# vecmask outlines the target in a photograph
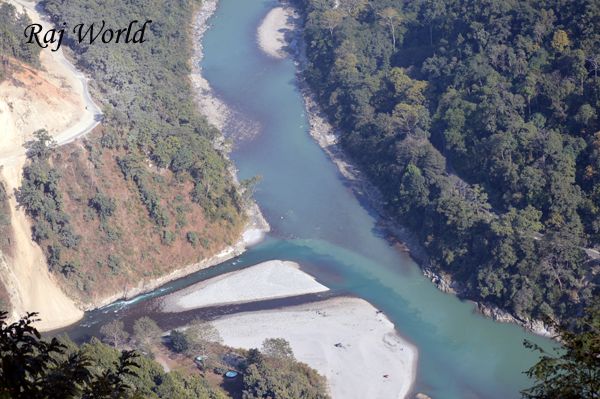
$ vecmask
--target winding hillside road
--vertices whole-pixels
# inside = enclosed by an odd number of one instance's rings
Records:
[[[93,100],[89,91],[88,78],[73,65],[65,56],[62,50],[52,52],[45,49],[56,62],[65,68],[65,72],[71,74],[77,81],[80,86],[81,91],[85,107],[84,113],[82,112],[78,121],[67,128],[58,133],[54,133],[53,136],[58,146],[67,144],[91,132],[102,120],[102,112],[100,108]],[[23,8],[28,11],[28,14],[33,21],[37,23],[43,22],[43,26],[50,26],[51,22],[42,17],[35,3],[19,0],[10,1],[16,6],[18,11],[21,12]],[[18,149],[3,153],[0,149],[0,165],[12,164],[21,157],[25,156],[26,150],[22,147]]]

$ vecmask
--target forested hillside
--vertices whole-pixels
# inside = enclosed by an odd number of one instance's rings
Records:
[[[81,142],[55,148],[46,133],[39,132],[37,141],[29,145],[30,164],[24,169],[23,182],[18,194],[19,203],[33,220],[33,237],[45,252],[49,266],[67,292],[83,303],[90,304],[138,285],[143,279],[160,277],[176,269],[205,259],[237,240],[244,222],[242,198],[238,194],[228,170],[229,162],[215,147],[220,132],[208,124],[197,108],[189,77],[192,46],[188,32],[197,3],[190,0],[174,0],[144,4],[134,1],[85,1],[47,0],[42,5],[49,14],[71,26],[103,21],[112,28],[127,26],[131,20],[152,20],[144,44],[88,45],[70,42],[76,65],[90,76],[93,94],[104,113],[101,125]]]
[[[39,59],[40,47],[28,45],[22,38],[24,28],[30,24],[31,22],[27,15],[17,13],[15,7],[4,2],[0,2],[0,82],[9,75],[11,68],[10,57],[32,65],[39,65]]]
[[[586,254],[586,250],[600,246],[600,70],[600,3],[594,0],[552,1],[445,0],[409,2],[397,0],[365,1],[298,0],[305,17],[304,35],[308,60],[306,79],[333,123],[340,129],[342,146],[383,192],[389,213],[416,233],[430,256],[431,268],[461,283],[462,296],[500,306],[522,319],[549,317],[562,318],[578,314],[597,292],[600,275],[597,263]],[[597,252],[587,250],[594,258]]]

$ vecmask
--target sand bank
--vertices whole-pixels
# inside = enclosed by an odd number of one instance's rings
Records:
[[[221,318],[212,322],[219,331],[227,345],[244,348],[260,347],[264,339],[274,337],[282,337],[289,341],[297,359],[308,364],[326,377],[332,397],[344,399],[353,398],[404,398],[409,392],[416,375],[417,349],[398,335],[389,319],[366,301],[355,298],[336,298],[324,301],[271,311],[247,312]]]
[[[286,33],[291,31],[293,27],[291,22],[294,16],[293,8],[289,7],[276,7],[271,10],[263,20],[257,31],[257,40],[260,47],[265,53],[272,57],[281,59],[286,57],[285,49],[287,45],[286,40]]]
[[[276,260],[266,262],[241,270],[221,275],[201,282],[165,297],[162,309],[167,312],[176,312],[217,305],[248,302],[328,291],[328,288],[319,283],[311,276],[301,271],[296,263]]]

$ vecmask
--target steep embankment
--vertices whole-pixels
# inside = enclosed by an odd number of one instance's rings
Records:
[[[89,13],[95,1],[74,4],[57,0],[42,3],[47,12],[72,25],[73,21],[88,23],[103,18],[111,25],[119,25],[143,15],[154,21],[147,35],[152,45],[128,46],[75,46],[72,54],[81,70],[94,78],[91,84],[92,92],[104,110],[102,125],[81,140],[65,145],[87,131],[76,132],[70,128],[59,134],[46,127],[57,140],[60,147],[34,159],[26,169],[18,198],[33,223],[34,238],[44,253],[54,280],[83,309],[93,308],[152,289],[159,285],[240,253],[246,246],[258,239],[266,226],[257,208],[244,193],[245,185],[236,187],[229,162],[221,151],[222,136],[198,112],[190,79],[193,44],[190,35],[181,35],[180,27],[192,24],[197,5],[192,2],[177,2],[170,7],[144,7],[132,1],[122,2],[109,11],[97,10],[98,16]]]
[[[23,210],[17,209],[14,196],[10,200],[15,248],[2,274],[17,312],[39,311],[45,322],[40,329],[54,328],[75,320],[81,315],[79,309],[89,309],[152,289],[159,285],[240,253],[245,247],[258,239],[267,226],[256,207],[232,179],[230,163],[219,149],[222,136],[198,112],[190,79],[191,37],[179,33],[181,25],[191,24],[197,6],[191,2],[165,7],[143,7],[134,2],[124,2],[101,16],[89,15],[89,8],[94,2],[73,4],[61,1],[48,1],[43,4],[47,11],[64,21],[91,22],[101,17],[114,25],[138,18],[142,12],[155,22],[150,34],[153,46],[90,46],[84,51],[76,46],[73,55],[82,71],[95,78],[91,83],[94,96],[103,106],[102,125],[93,131],[101,116],[89,95],[85,78],[58,52],[43,51],[41,58],[42,72],[21,65],[5,83],[2,122],[10,132],[2,142],[0,157],[9,194],[20,188],[18,199]],[[46,129],[58,144],[58,148],[44,152],[44,157],[34,157],[22,173],[25,162],[23,145],[37,129]],[[34,21],[41,19],[31,3],[23,3]]]
[[[11,220],[13,229],[13,239],[12,254],[0,260],[3,269],[0,275],[10,295],[13,317],[23,314],[28,311],[35,311],[40,313],[43,317],[38,327],[43,330],[53,329],[77,321],[82,315],[82,311],[75,306],[74,302],[64,294],[48,271],[43,253],[39,246],[31,240],[31,224],[22,210],[17,208],[16,200],[12,194],[9,198]],[[4,168],[3,175],[7,182],[7,187],[12,188],[20,183],[22,163],[17,163]]]
[[[26,160],[23,144],[32,139],[32,133],[39,129],[45,129],[60,141],[67,141],[89,130],[95,124],[96,114],[90,105],[84,89],[85,85],[67,66],[62,52],[43,52],[40,57],[41,70],[34,69],[14,59],[10,60],[15,72],[0,84],[0,154],[1,176],[5,183],[11,227],[10,247],[0,257],[1,279],[10,297],[12,316],[16,317],[28,311],[37,311],[44,317],[39,326],[41,330],[51,329],[74,322],[81,317],[82,311],[64,294],[48,271],[42,250],[31,238],[31,225],[23,210],[18,208],[13,192],[21,185],[22,170]],[[34,22],[40,21],[40,15],[31,7],[24,8],[13,2],[19,11],[24,10]]]

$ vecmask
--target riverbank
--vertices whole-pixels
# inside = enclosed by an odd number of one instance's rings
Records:
[[[216,10],[218,4],[218,0],[204,0],[198,9],[194,18],[192,26],[191,33],[195,39],[193,53],[191,61],[191,81],[196,93],[196,98],[200,109],[209,122],[221,130],[225,128],[227,120],[231,117],[231,112],[228,106],[215,96],[207,80],[202,76],[202,72],[200,64],[203,58],[203,51],[202,38],[209,27],[208,21]]]
[[[214,92],[211,86],[202,74],[201,62],[204,56],[203,49],[202,38],[209,27],[209,20],[216,10],[218,4],[218,0],[205,0],[199,7],[194,18],[194,22],[190,33],[197,39],[194,43],[194,51],[191,60],[191,68],[192,72],[190,76],[191,81],[201,113],[206,117],[208,121],[219,129],[223,135],[223,140],[217,144],[218,148],[227,153],[231,151],[232,144],[231,140],[226,139],[226,131],[235,132],[235,139],[238,140],[255,136],[259,130],[260,126],[255,122],[246,118],[221,100]],[[235,169],[230,170],[235,176]]]
[[[242,254],[248,247],[256,244],[261,241],[271,228],[263,216],[256,202],[249,201],[245,208],[247,223],[239,239],[233,244],[226,247],[216,254],[199,262],[187,265],[158,278],[140,281],[136,286],[126,288],[120,292],[83,307],[87,311],[102,307],[120,300],[128,300],[153,290],[171,281],[181,278],[198,271],[219,264]],[[218,0],[208,0],[203,2],[196,11],[189,31],[194,37],[194,47],[192,57],[190,61],[191,65],[190,81],[196,94],[196,98],[200,111],[211,124],[222,130],[231,114],[227,106],[214,96],[208,82],[202,77],[200,65],[203,56],[202,43],[202,37],[209,27],[208,20],[216,10]],[[213,144],[227,156],[228,148],[223,137]],[[239,189],[239,185],[233,164],[229,170],[232,179]]]
[[[339,134],[329,122],[304,78],[303,72],[306,66],[306,58],[302,35],[300,15],[288,1],[281,1],[281,6],[272,9],[260,24],[257,35],[259,47],[268,55],[291,56],[296,66],[296,75],[300,92],[304,102],[309,124],[309,133],[336,166],[343,180],[352,190],[363,205],[377,212],[379,227],[383,230],[389,232],[388,239],[398,245],[414,259],[426,270],[429,259],[424,249],[407,229],[392,222],[390,217],[386,217],[383,198],[378,188],[373,185],[360,169],[353,165],[351,161],[339,144]],[[266,40],[267,37],[285,38],[285,40]]]
[[[426,252],[409,231],[403,227],[391,222],[391,218],[385,216],[383,197],[378,188],[373,185],[360,169],[354,166],[339,144],[339,134],[329,122],[317,102],[303,75],[306,62],[305,50],[301,33],[301,16],[288,1],[281,1],[281,6],[275,7],[267,14],[257,29],[257,41],[261,49],[269,56],[279,55],[279,58],[291,57],[296,65],[296,75],[300,92],[304,102],[309,124],[309,133],[336,166],[345,183],[349,186],[363,205],[375,211],[379,216],[378,224],[381,229],[390,233],[387,238],[424,266],[429,262]],[[266,40],[270,37],[276,39]]]
[[[417,351],[412,345],[400,337],[387,317],[363,299],[341,297],[323,301],[271,311],[247,312],[224,317],[211,322],[219,331],[226,345],[248,349],[259,347],[266,338],[284,338],[289,342],[296,358],[314,368],[327,379],[332,398],[404,398],[409,392],[416,376]]]
[[[169,295],[162,300],[162,312],[179,312],[204,307],[228,304],[243,303],[329,291],[329,289],[316,281],[313,277],[301,271],[297,263],[286,261],[272,260],[237,271],[221,275],[198,283]]]
[[[18,210],[13,197],[11,197],[12,220],[15,228],[14,253],[6,256],[0,255],[0,267],[2,271],[2,280],[11,294],[15,306],[12,316],[16,319],[27,311],[38,311],[43,321],[36,326],[42,331],[50,331],[76,323],[83,317],[83,312],[99,308],[120,300],[127,300],[155,289],[168,282],[220,263],[239,255],[248,247],[261,241],[269,227],[255,202],[249,201],[245,206],[247,222],[237,241],[199,262],[188,264],[162,275],[158,274],[140,279],[133,284],[122,286],[115,285],[109,295],[73,300],[60,288],[56,279],[48,270],[44,255],[37,245],[31,241],[30,224],[28,218]],[[39,96],[54,101],[43,108],[51,111],[35,112],[37,108],[29,106],[24,108],[29,114],[34,113],[35,118],[20,118],[14,122],[23,124],[23,131],[36,130],[40,127],[46,127],[60,145],[68,143],[90,132],[100,121],[100,111],[91,98],[87,86],[87,79],[70,64],[60,52],[53,53],[42,51],[41,60],[45,70],[41,72],[31,72],[27,69],[23,72],[29,80],[36,82],[41,79],[45,86],[36,83],[26,99],[31,100],[31,93],[44,89]],[[10,157],[10,166],[2,171],[10,192],[19,185],[24,158],[24,151],[20,144],[29,137],[13,132],[16,140],[0,140],[0,144],[6,142],[20,149],[19,157]],[[207,1],[193,18],[190,26],[197,27],[200,23],[206,31],[206,20],[214,10],[216,2]],[[30,13],[35,13],[34,21],[42,18],[31,3],[16,1]],[[5,110],[0,118],[0,122],[6,125],[14,119]],[[69,106],[61,107],[65,113],[54,113],[55,101],[59,104],[67,100]],[[78,105],[77,115],[80,119],[70,118],[69,110]],[[213,144],[218,148],[223,147],[224,140],[220,139]],[[3,153],[0,145],[0,164],[4,164],[2,157]],[[192,41],[200,46],[201,36]],[[232,180],[237,181],[231,167]],[[9,108],[20,109],[16,103]],[[54,61],[52,65],[47,64],[46,59]],[[23,91],[26,85],[15,89]],[[205,10],[213,4],[213,10]],[[1,105],[0,110],[9,109]],[[40,126],[29,126],[34,122]],[[201,18],[203,12],[206,18]]]
[[[264,225],[266,222],[259,211],[257,213],[258,207],[255,205],[247,208],[246,212],[249,218],[247,226],[238,241],[232,245],[228,246],[218,253],[199,262],[187,265],[160,277],[141,281],[136,286],[124,288],[122,291],[89,304],[83,306],[83,311],[88,311],[100,308],[121,300],[129,300],[154,290],[167,283],[181,278],[207,268],[224,262],[240,255],[250,246],[255,244],[260,241],[268,229]]]
[[[342,178],[362,204],[377,215],[377,223],[387,240],[412,257],[424,273],[441,291],[461,297],[464,290],[458,282],[451,280],[448,275],[438,273],[431,267],[428,255],[416,237],[407,229],[393,220],[386,210],[382,194],[370,181],[360,169],[354,165],[339,143],[339,133],[329,122],[304,78],[304,71],[306,67],[306,59],[304,43],[302,35],[302,23],[299,12],[287,1],[281,1],[281,5],[273,10],[284,9],[276,13],[270,12],[258,29],[263,30],[262,35],[268,35],[264,31],[268,26],[273,36],[280,32],[288,32],[283,43],[275,40],[259,43],[261,48],[267,55],[278,54],[288,54],[296,64],[298,87],[304,101],[309,123],[309,133],[336,166]],[[500,322],[517,324],[534,333],[546,337],[552,337],[553,333],[541,320],[522,320],[492,304],[477,302],[477,311],[483,315]]]

